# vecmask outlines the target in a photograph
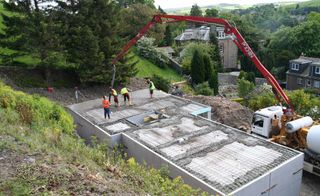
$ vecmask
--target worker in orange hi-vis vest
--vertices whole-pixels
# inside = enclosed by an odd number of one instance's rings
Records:
[[[103,96],[102,105],[104,109],[104,118],[106,119],[107,114],[109,119],[110,119],[110,103],[106,98],[106,96]]]

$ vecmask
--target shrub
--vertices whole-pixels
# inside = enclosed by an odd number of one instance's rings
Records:
[[[297,114],[305,116],[307,115],[315,119],[320,118],[320,100],[318,97],[314,97],[309,94],[304,92],[304,90],[297,90],[289,92],[287,94]],[[278,102],[275,98],[273,93],[269,92],[271,93],[263,93],[263,94],[252,97],[248,100],[248,107],[252,109],[252,110],[256,110],[274,105],[276,105]]]
[[[170,86],[170,81],[162,77],[157,75],[153,75],[151,79],[153,82],[156,88],[165,92],[169,92]]]
[[[197,95],[204,95],[209,96],[213,95],[213,91],[209,86],[208,82],[203,82],[205,83],[198,84],[195,89]]]
[[[141,56],[149,60],[153,63],[160,67],[160,68],[164,68],[169,64],[169,60],[167,56],[156,50],[154,43],[155,39],[151,38],[143,37],[137,42],[137,46],[140,57]]]
[[[244,79],[254,84],[255,84],[255,73],[253,72],[246,72],[241,70],[239,75],[238,78],[239,79]]]
[[[23,122],[31,125],[35,128],[39,129],[39,131],[43,130],[47,127],[52,126],[64,132],[72,134],[74,129],[73,120],[70,114],[65,111],[62,107],[52,102],[45,98],[41,97],[37,95],[28,95],[22,92],[12,90],[11,88],[0,83],[0,107],[5,108],[10,110],[14,110],[20,115],[22,123]]]
[[[244,97],[250,93],[248,92],[251,92],[254,88],[254,84],[244,79],[239,79],[238,82],[238,92],[239,96],[243,98]]]
[[[260,109],[274,105],[276,105],[278,103],[273,94],[274,93],[265,93],[255,96],[249,98],[248,103],[248,107],[255,111]]]

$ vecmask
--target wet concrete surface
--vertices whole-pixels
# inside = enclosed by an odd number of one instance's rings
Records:
[[[302,180],[300,196],[320,196],[320,177],[304,171]]]

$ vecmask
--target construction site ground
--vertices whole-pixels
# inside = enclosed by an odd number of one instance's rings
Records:
[[[212,119],[235,128],[240,129],[245,131],[249,129],[253,111],[252,111],[238,103],[229,100],[225,98],[217,97],[195,96],[187,95],[186,98],[208,105],[212,106]],[[24,88],[18,87],[7,78],[4,79],[6,83],[11,86],[15,89],[23,91],[32,94],[38,94],[47,97],[52,100],[58,102],[64,106],[76,103],[75,94],[75,88],[67,88],[53,89],[53,92],[49,92],[46,88]],[[313,196],[320,195],[320,177],[304,172],[303,177],[300,196]],[[94,99],[99,98],[106,94],[107,94],[107,86],[98,85],[100,86],[95,86],[79,88],[81,94],[78,101],[81,102]],[[147,85],[143,79],[134,78],[130,80],[130,84],[127,86],[129,89],[136,90],[140,89],[147,88]],[[135,98],[133,96],[133,103]]]

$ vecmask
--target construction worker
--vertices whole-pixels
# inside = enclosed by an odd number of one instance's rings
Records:
[[[110,103],[106,98],[106,96],[103,96],[102,105],[104,109],[104,118],[106,119],[107,114],[109,119],[110,119]]]
[[[110,90],[109,95],[109,101],[111,104],[111,96],[115,97],[114,98],[114,102],[115,102],[117,107],[121,106],[120,105],[118,98],[118,95],[116,90],[111,87],[108,89]]]
[[[153,82],[149,79],[147,79],[147,84],[149,84],[149,88],[150,96],[151,100],[153,97],[153,91],[155,90],[155,86]]]
[[[124,86],[121,90],[121,92],[122,96],[123,94],[125,105],[127,100],[128,100],[129,104],[129,106],[132,105],[131,100],[129,94],[129,90],[125,87]]]
[[[279,117],[278,119],[277,115],[274,115],[274,118],[272,119],[271,120],[272,129],[270,134],[271,134],[270,136],[276,135],[275,136],[279,134],[280,132],[279,121]]]

